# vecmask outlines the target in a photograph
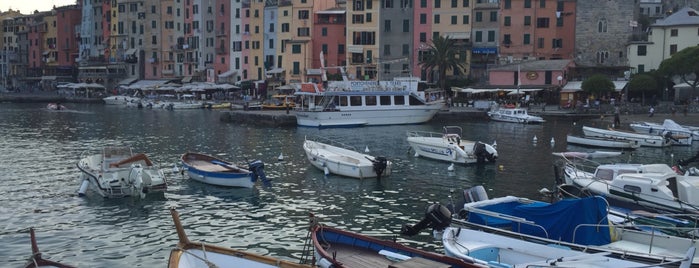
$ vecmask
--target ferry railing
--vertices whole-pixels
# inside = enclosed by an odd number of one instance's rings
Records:
[[[407,136],[410,137],[428,137],[432,138],[434,137],[438,137],[440,138],[444,136],[444,133],[433,132],[425,131],[407,131]]]

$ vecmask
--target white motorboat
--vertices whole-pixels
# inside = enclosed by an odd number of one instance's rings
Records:
[[[113,95],[115,96],[111,96],[103,98],[104,103],[107,105],[119,105],[126,106],[130,104],[133,105],[140,103],[142,99],[138,97],[129,96],[121,95]]]
[[[536,243],[524,240],[481,231],[458,227],[448,227],[443,231],[442,238],[445,254],[449,256],[463,259],[468,261],[493,267],[594,267],[602,268],[607,267],[660,267],[617,258],[610,253],[604,252],[595,254],[578,251],[566,247]]]
[[[444,107],[444,101],[429,102],[422,96],[418,95],[417,89],[418,77],[411,80],[381,81],[329,81],[328,87],[324,89],[313,83],[302,83],[300,90],[295,93],[301,101],[295,110],[298,125],[310,127],[348,127],[382,125],[415,124],[423,123],[431,120],[438,111]]]
[[[502,107],[498,107],[487,112],[488,115],[491,120],[504,122],[525,123],[523,124],[536,123],[543,123],[546,121],[541,117],[528,114],[527,108],[514,108]]]
[[[616,164],[604,164],[596,166],[594,172],[589,172],[583,163],[570,163],[565,164],[564,171],[565,183],[577,186],[586,191],[606,197],[612,203],[617,203],[622,207],[632,207],[636,206],[674,213],[686,213],[699,214],[699,174],[693,174],[679,175],[676,170],[665,164],[630,164],[626,163]]]
[[[658,135],[653,135],[636,133],[616,130],[612,130],[596,128],[585,126],[583,126],[583,132],[586,137],[594,137],[610,139],[621,140],[636,141],[640,146],[655,147],[666,147],[672,145],[672,139]]]
[[[684,261],[686,266],[699,264],[699,257],[693,257],[699,242],[694,239],[649,232],[613,225],[608,218],[609,213],[608,204],[604,198],[597,196],[573,199],[564,199],[554,203],[550,203],[512,196],[489,199],[481,185],[464,191],[464,200],[463,209],[457,213],[462,219],[451,219],[450,227],[463,227],[550,246],[556,246],[598,255],[611,256],[643,262],[648,265],[678,265]],[[426,226],[437,226],[449,220],[439,216],[446,213],[426,213],[424,220],[413,226],[403,226],[401,233],[409,235]],[[476,259],[498,260],[491,256],[479,255]],[[492,246],[491,251],[485,250],[480,254],[491,253],[501,246]],[[522,247],[507,243],[506,247],[514,250]],[[496,238],[485,239],[483,243],[494,243]],[[509,264],[516,264],[518,260],[511,258]],[[443,238],[449,239],[450,234],[444,234]],[[474,246],[473,250],[482,249]],[[546,252],[536,252],[541,255]],[[465,251],[462,247],[461,252]]]
[[[586,137],[567,135],[566,139],[568,144],[574,144],[587,146],[598,147],[612,148],[623,149],[635,149],[640,147],[639,141],[622,139],[606,138]]]
[[[661,135],[666,135],[669,131],[675,138],[682,139],[686,137],[690,137],[689,144],[690,146],[692,140],[699,140],[699,130],[694,130],[688,127],[683,126],[670,119],[665,119],[662,124],[651,122],[639,122],[631,123],[630,126],[633,130],[639,133],[645,133]],[[687,142],[682,140],[681,142]]]
[[[622,156],[623,152],[617,151],[594,151],[590,152],[570,151],[564,152],[555,152],[551,154],[562,157],[567,158],[574,158],[591,159],[606,158]]]
[[[317,168],[324,171],[326,175],[329,173],[356,178],[368,178],[375,177],[379,178],[390,175],[392,171],[392,162],[381,156],[373,156],[359,152],[354,148],[336,141],[327,140],[317,137],[313,139],[307,139],[304,141],[303,148],[309,161]]]
[[[166,190],[166,181],[164,173],[143,153],[133,154],[131,148],[127,147],[104,147],[100,153],[83,156],[76,166],[81,172],[81,185],[78,192],[81,195],[85,195],[88,189],[93,191],[102,196],[108,198],[117,198],[129,196],[144,197],[147,193],[162,192]]]
[[[498,157],[497,149],[492,145],[477,141],[464,140],[461,138],[462,130],[459,126],[445,126],[442,133],[418,131],[407,131],[407,141],[410,145],[412,149],[417,155],[439,160],[465,164],[476,163],[495,162]]]

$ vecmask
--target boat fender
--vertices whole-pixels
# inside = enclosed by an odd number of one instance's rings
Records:
[[[334,267],[334,266],[331,261],[330,261],[325,258],[322,258],[318,260],[316,264],[317,264],[318,267],[325,267],[330,268]]]
[[[79,186],[78,195],[81,196],[85,196],[85,194],[89,184],[89,181],[86,179],[85,178],[82,182],[80,188]]]

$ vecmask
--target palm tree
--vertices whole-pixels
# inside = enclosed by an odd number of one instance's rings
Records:
[[[431,71],[436,68],[439,72],[438,78],[440,87],[442,90],[446,90],[446,71],[453,69],[466,69],[465,60],[458,57],[458,52],[456,42],[456,40],[446,37],[438,36],[437,38],[432,40],[428,50],[423,55],[419,63],[423,68]]]

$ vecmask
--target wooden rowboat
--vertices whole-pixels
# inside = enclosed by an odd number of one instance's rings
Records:
[[[265,256],[225,247],[197,242],[193,242],[189,240],[180,221],[178,212],[172,207],[171,213],[179,239],[177,246],[171,252],[167,268],[213,267],[224,268],[241,268],[245,267],[266,268],[311,268],[314,266],[296,263],[268,256]]]
[[[32,254],[28,262],[24,267],[27,268],[53,267],[58,268],[76,268],[73,266],[63,264],[53,261],[42,258],[41,253],[38,248],[37,242],[36,240],[34,228],[30,228],[30,237],[32,250]]]

